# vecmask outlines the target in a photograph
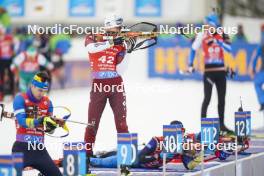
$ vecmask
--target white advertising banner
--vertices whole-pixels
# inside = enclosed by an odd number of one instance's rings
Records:
[[[51,0],[28,0],[26,1],[27,5],[26,12],[27,17],[32,18],[44,17],[48,17],[52,16],[53,12],[53,8],[52,4],[55,2]]]

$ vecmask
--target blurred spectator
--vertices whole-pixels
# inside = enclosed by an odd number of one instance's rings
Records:
[[[16,77],[16,79],[19,79],[19,90],[22,92],[26,92],[27,89],[33,77],[36,73],[40,71],[40,66],[43,66],[47,68],[47,70],[52,70],[54,67],[52,63],[48,62],[46,58],[42,54],[38,53],[37,49],[35,47],[31,46],[26,50],[27,51],[22,52],[14,58],[11,67],[12,72],[15,73]]]
[[[2,7],[0,7],[0,23],[6,28],[6,32],[8,33],[12,31],[10,31],[11,27],[11,19],[7,11]]]
[[[57,35],[53,35],[50,39],[50,40],[51,60],[54,65],[55,68],[53,74],[58,81],[60,85],[61,88],[65,88],[65,84],[64,65],[64,60],[63,58],[66,53],[67,53],[71,46],[70,41],[71,39],[69,35],[59,34]]]
[[[240,23],[238,26],[238,33],[237,34],[233,36],[232,41],[233,42],[248,42],[248,40],[244,32],[244,29],[242,25]]]
[[[254,57],[253,60],[251,77],[254,78],[254,84],[257,96],[260,106],[260,111],[264,111],[264,23],[261,28],[261,41],[258,47]],[[261,60],[261,63],[259,68],[257,70],[257,66],[258,60]]]
[[[37,34],[33,36],[32,45],[37,48],[38,52],[42,54],[49,60],[50,60],[50,54],[49,39],[49,35],[45,34]]]
[[[15,34],[16,43],[15,50],[18,55],[21,52],[26,51],[28,47],[32,44],[33,38],[33,36],[28,34],[27,33],[27,28],[23,26],[24,27],[16,28],[14,32]]]
[[[0,23],[0,101],[3,101],[4,95],[8,93],[9,94],[13,94],[14,84],[13,79],[13,75],[10,69],[11,61],[12,63],[12,58],[14,54],[13,47],[13,38],[11,35],[7,34],[6,33],[6,28],[2,25]]]

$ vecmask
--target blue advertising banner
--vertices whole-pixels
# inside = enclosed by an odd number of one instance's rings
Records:
[[[69,16],[78,17],[84,17],[91,16],[95,16],[95,0],[69,0]]]
[[[135,16],[140,17],[160,17],[161,15],[161,0],[135,0]]]
[[[183,74],[188,68],[188,61],[191,44],[191,42],[179,36],[176,37],[162,37],[158,39],[158,44],[153,47],[149,48],[148,53],[148,74],[150,78],[155,78],[157,77],[167,79],[188,79],[201,80],[204,67],[204,62],[203,53],[201,49],[196,52],[196,57],[194,62],[194,66],[196,71],[192,74]],[[249,81],[251,80],[249,75],[251,58],[257,48],[257,44],[237,43],[233,43],[232,46],[232,50],[231,54],[225,52],[225,56],[224,57],[226,66],[233,68],[237,75],[231,80],[238,81]],[[261,65],[260,60],[257,66]]]
[[[24,16],[24,0],[1,0],[0,2],[0,6],[5,8],[8,12],[9,15],[13,17],[19,17]]]

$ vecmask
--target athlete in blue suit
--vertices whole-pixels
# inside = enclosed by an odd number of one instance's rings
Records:
[[[255,75],[254,78],[254,82],[255,88],[257,95],[260,106],[260,111],[264,111],[264,24],[261,29],[261,43],[257,50],[256,54],[253,60],[253,74]],[[257,72],[256,68],[257,64],[257,62],[260,58],[261,59],[261,63],[260,70]]]

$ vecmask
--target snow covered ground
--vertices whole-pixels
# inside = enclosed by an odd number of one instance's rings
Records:
[[[129,131],[138,133],[140,142],[145,142],[155,135],[162,135],[162,125],[167,124],[171,121],[176,119],[182,121],[185,127],[188,132],[195,132],[199,131],[200,125],[200,108],[203,95],[202,92],[202,85],[200,82],[182,81],[170,81],[154,80],[152,81],[137,83],[142,86],[139,90],[134,89],[135,84],[130,83],[126,83],[127,93],[128,119]],[[252,110],[252,123],[253,128],[259,127],[264,123],[260,113],[257,112],[258,104],[256,100],[254,89],[252,85],[247,83],[243,84],[229,82],[226,100],[226,123],[228,127],[233,128],[234,120],[234,112],[239,106],[239,96],[242,96],[244,101],[244,109]],[[57,90],[52,92],[51,95],[54,105],[61,105],[69,107],[72,112],[71,120],[87,122],[87,114],[90,88],[86,88],[80,88],[64,90]],[[97,150],[114,148],[116,145],[116,133],[113,114],[109,105],[107,105],[103,114],[97,137],[96,148]],[[15,139],[15,126],[13,121],[5,118],[0,124],[0,153],[5,154],[10,153],[12,144]],[[46,144],[67,141],[82,141],[85,128],[83,125],[69,124],[71,130],[70,135],[62,140],[61,139],[46,137]],[[217,97],[214,89],[214,95],[208,110],[209,117],[217,117]],[[141,91],[143,86],[152,91],[153,93]],[[58,152],[52,152],[52,147],[50,150],[53,156],[58,156]],[[11,102],[7,106],[7,110],[12,110]],[[159,87],[160,90],[155,92],[154,87]]]
[[[162,125],[167,124],[171,121],[176,119],[182,121],[188,133],[189,132],[198,132],[200,129],[200,111],[203,94],[203,86],[201,82],[195,81],[181,81],[157,79],[148,79],[146,69],[147,62],[146,57],[142,57],[145,53],[138,52],[133,55],[129,56],[125,62],[121,66],[121,74],[123,75],[125,86],[127,93],[127,99],[128,115],[127,120],[130,132],[134,132],[138,133],[139,139],[139,143],[147,142],[153,135],[162,135]],[[254,88],[252,83],[235,83],[229,81],[227,86],[225,122],[229,128],[234,129],[234,113],[238,108],[240,104],[240,95],[243,100],[244,110],[252,110],[252,127],[257,128],[262,126],[263,122],[263,116],[257,111],[259,107],[255,93]],[[87,117],[90,87],[84,88],[79,88],[63,90],[55,90],[51,92],[50,96],[55,106],[63,105],[69,107],[72,112],[71,120],[87,122]],[[95,150],[108,150],[116,147],[116,133],[113,114],[109,105],[107,105],[103,114],[96,141]],[[70,141],[75,142],[83,141],[85,129],[84,125],[69,124],[70,130],[70,134],[68,137],[61,139],[46,137],[46,143],[48,150],[53,158],[57,158],[62,157],[61,143]],[[15,126],[13,121],[5,118],[0,124],[0,154],[10,154],[13,143],[15,139]],[[213,117],[217,117],[217,98],[216,91],[214,88],[213,96],[208,111],[208,116]],[[12,106],[9,102],[6,109],[12,111]],[[53,147],[56,143],[58,147]]]

